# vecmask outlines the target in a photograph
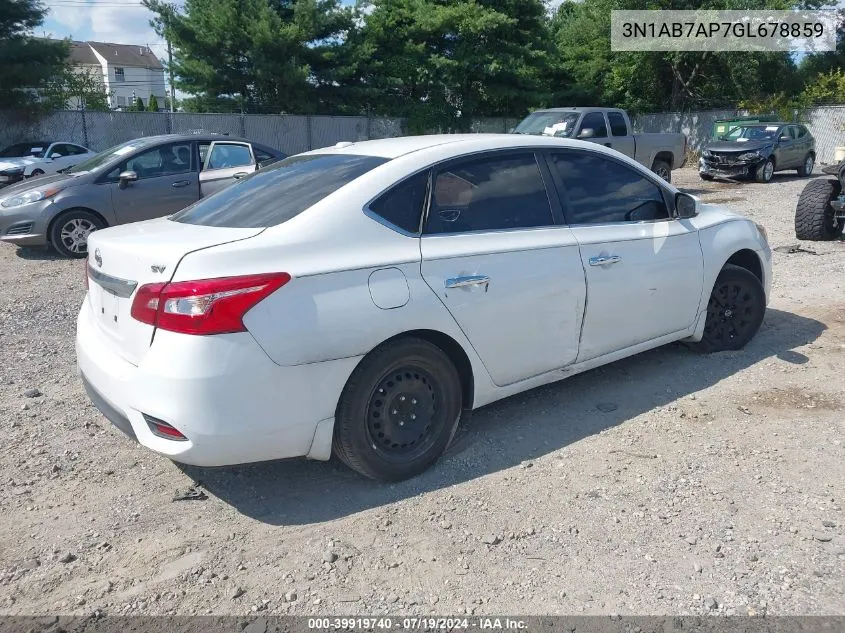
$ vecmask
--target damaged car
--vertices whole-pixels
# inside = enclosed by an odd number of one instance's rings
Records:
[[[734,126],[718,140],[709,142],[703,149],[699,165],[699,175],[704,181],[719,178],[739,179],[747,178],[766,183],[771,181],[775,172],[795,169],[801,177],[812,175],[816,157],[815,139],[804,125],[779,122],[744,124]]]

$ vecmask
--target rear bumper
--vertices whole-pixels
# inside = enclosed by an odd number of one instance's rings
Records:
[[[80,311],[77,326],[76,350],[79,373],[93,403],[114,425],[144,446],[175,461],[200,466],[221,466],[309,455],[328,456],[327,446],[314,447],[315,432],[321,421],[332,420],[341,390],[358,359],[345,359],[283,368],[272,362],[248,333],[211,336],[190,336],[158,331],[150,348],[137,367],[122,358],[101,337],[87,298]],[[153,434],[142,414],[166,421],[187,437],[187,441],[174,441]]]

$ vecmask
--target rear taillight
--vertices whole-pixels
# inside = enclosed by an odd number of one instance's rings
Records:
[[[255,305],[292,279],[288,273],[263,274],[170,283],[158,283],[141,286],[135,294],[130,315],[137,320],[165,330],[187,334],[207,335],[247,331],[242,321],[244,316]]]

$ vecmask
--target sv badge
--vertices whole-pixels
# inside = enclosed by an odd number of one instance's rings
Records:
[[[162,265],[151,265],[151,271],[154,273],[162,273],[166,270],[166,266]]]

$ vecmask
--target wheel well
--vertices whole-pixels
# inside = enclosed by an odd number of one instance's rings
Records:
[[[666,162],[669,166],[672,170],[674,161],[673,156],[671,152],[667,152],[660,152],[654,157],[654,161],[659,160]]]
[[[733,254],[725,263],[734,265],[745,269],[755,275],[761,283],[764,283],[762,267],[759,257],[755,252],[749,249],[743,249]]]
[[[421,338],[440,348],[450,359],[460,375],[462,394],[464,403],[464,409],[472,409],[474,397],[474,377],[471,363],[466,353],[460,344],[451,337],[439,331],[422,329],[403,332],[385,341],[382,345],[405,338]]]
[[[102,214],[92,209],[85,207],[73,207],[62,211],[55,216],[50,222],[47,228],[47,239],[50,240],[51,233],[56,221],[68,213],[74,211],[83,211],[88,212],[98,217],[103,222],[104,228],[109,226],[107,221]]]

